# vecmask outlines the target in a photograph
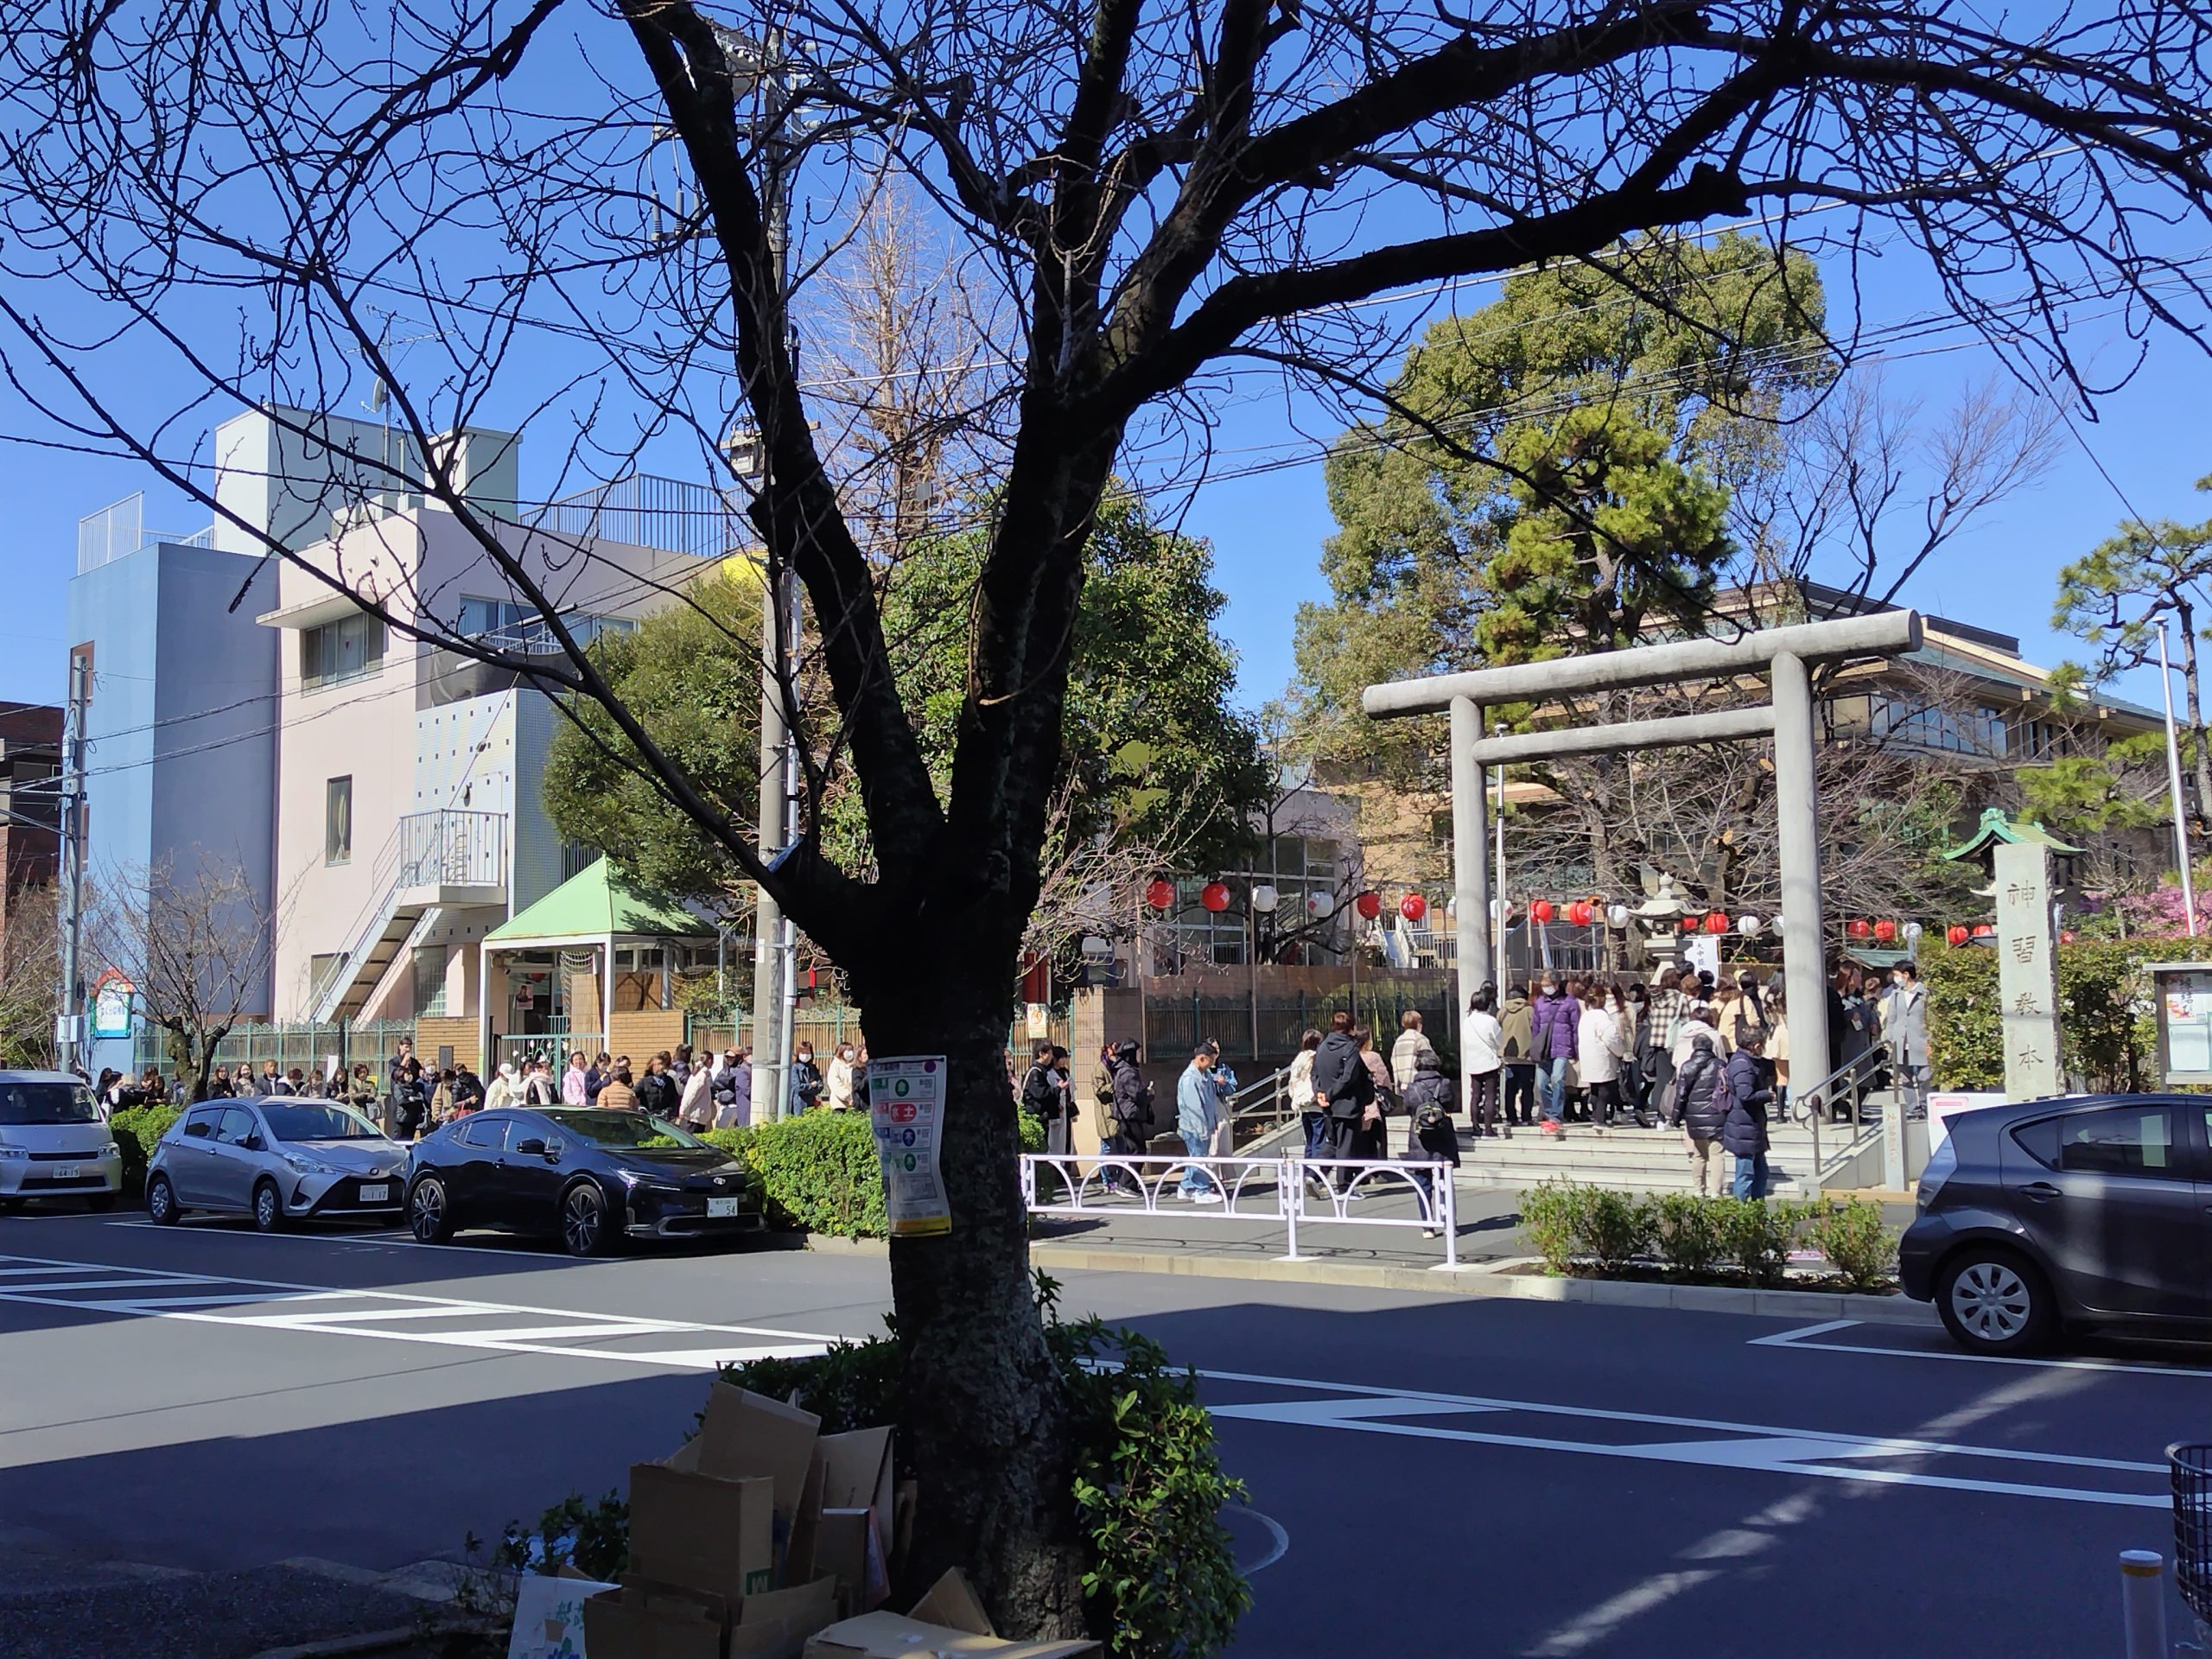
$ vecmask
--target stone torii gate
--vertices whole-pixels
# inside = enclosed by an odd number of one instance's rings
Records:
[[[1376,720],[1449,712],[1457,982],[1462,1057],[1468,1053],[1468,1002],[1491,963],[1491,870],[1484,767],[1520,762],[1738,739],[1773,738],[1785,988],[1792,1051],[1806,1057],[1800,1071],[1810,1079],[1826,1076],[1829,1048],[1815,774],[1816,717],[1809,682],[1812,666],[1855,658],[1894,657],[1919,648],[1923,625],[1916,611],[1893,610],[1749,632],[1733,639],[1695,639],[1531,664],[1488,668],[1369,686],[1362,699],[1366,714]],[[1765,705],[1594,727],[1576,723],[1510,736],[1484,737],[1484,709],[1686,681],[1732,679],[1764,671],[1770,678],[1770,702]]]

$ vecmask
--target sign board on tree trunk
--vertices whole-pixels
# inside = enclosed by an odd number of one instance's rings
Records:
[[[2006,1091],[2013,1101],[2044,1098],[2062,1093],[2055,951],[2051,912],[2050,852],[2041,844],[2017,843],[1998,845],[1994,855],[1994,888],[1998,931],[1999,984]]]
[[[950,1231],[950,1207],[939,1173],[939,1142],[946,1100],[947,1060],[942,1056],[869,1058],[865,1071],[871,1121],[880,1158],[889,1230],[893,1237],[940,1235]]]

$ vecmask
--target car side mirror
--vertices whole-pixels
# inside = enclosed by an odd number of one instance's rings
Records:
[[[542,1138],[530,1137],[517,1141],[513,1149],[519,1156],[543,1156],[547,1151],[546,1143]]]
[[[240,1143],[245,1149],[254,1152],[261,1152],[266,1149],[264,1139],[258,1133],[247,1135]]]

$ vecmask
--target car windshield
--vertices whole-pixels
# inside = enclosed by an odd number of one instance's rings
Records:
[[[379,1131],[360,1116],[338,1105],[283,1104],[269,1101],[261,1103],[262,1114],[273,1137],[283,1141],[329,1141],[381,1138]]]
[[[702,1147],[705,1144],[691,1135],[639,1110],[546,1110],[541,1114],[556,1128],[596,1147],[615,1150],[660,1150]]]
[[[56,1081],[26,1081],[0,1084],[0,1127],[28,1127],[92,1123],[99,1121],[99,1115],[91,1090],[80,1083]]]

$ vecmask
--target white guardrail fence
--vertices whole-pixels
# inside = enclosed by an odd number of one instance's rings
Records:
[[[1452,1167],[1439,1160],[1310,1159],[1300,1155],[1194,1157],[1174,1154],[1023,1154],[1020,1161],[1021,1192],[1026,1208],[1033,1215],[1092,1218],[1171,1214],[1178,1220],[1283,1223],[1288,1243],[1281,1261],[1312,1260],[1299,1250],[1300,1227],[1338,1224],[1433,1230],[1441,1235],[1445,1260],[1432,1270],[1458,1270],[1456,1203]],[[1188,1203],[1179,1197],[1185,1175],[1201,1172],[1223,1195],[1220,1205]],[[1416,1200],[1414,1216],[1382,1215],[1353,1205],[1408,1192]],[[1057,1192],[1048,1198],[1041,1196],[1046,1172],[1057,1178]]]

